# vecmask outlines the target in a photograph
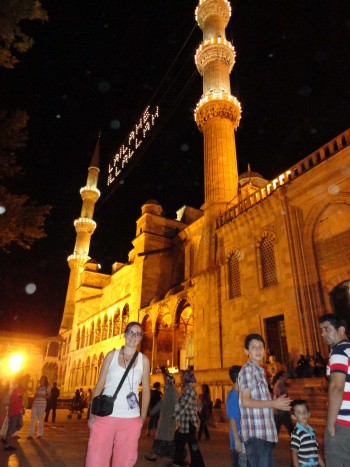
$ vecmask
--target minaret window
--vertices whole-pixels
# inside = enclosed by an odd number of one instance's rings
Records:
[[[228,259],[228,280],[229,300],[241,296],[241,288],[240,269],[240,265],[239,258],[240,260],[240,255],[238,250],[237,250],[231,254]]]
[[[274,244],[275,242],[273,237],[271,235],[263,237],[261,241],[260,246],[261,262],[262,272],[263,286],[268,287],[277,283],[277,275]]]

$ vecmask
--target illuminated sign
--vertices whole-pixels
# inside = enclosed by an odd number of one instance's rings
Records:
[[[129,134],[127,139],[127,143],[123,144],[115,155],[108,167],[108,171],[107,186],[109,186],[115,182],[125,171],[128,165],[134,156],[136,151],[141,145],[154,125],[156,120],[159,116],[159,110],[158,105],[152,113],[150,110],[150,105],[145,110],[137,123]]]

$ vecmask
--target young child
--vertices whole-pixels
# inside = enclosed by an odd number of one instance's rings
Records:
[[[298,399],[292,402],[292,413],[297,421],[296,425],[291,435],[291,444],[293,467],[303,466],[302,467],[314,466],[325,467],[325,464],[320,454],[317,440],[314,431],[308,423],[310,416],[309,408],[305,400]]]
[[[278,440],[273,414],[273,409],[285,410],[289,410],[291,401],[287,396],[282,396],[272,400],[263,369],[260,365],[264,358],[265,348],[265,343],[263,337],[258,334],[250,334],[245,338],[244,350],[245,354],[249,356],[249,360],[242,368],[238,377],[238,382],[240,393],[241,417],[241,427],[242,437],[246,450],[249,463],[251,467],[271,467],[274,465],[273,460],[273,446]]]
[[[229,428],[230,444],[232,455],[232,467],[238,467],[247,466],[247,462],[244,445],[242,442],[241,435],[239,397],[238,385],[237,381],[238,375],[241,369],[241,366],[235,365],[229,369],[229,375],[233,385],[233,387],[228,394],[226,402],[226,409],[229,422]]]

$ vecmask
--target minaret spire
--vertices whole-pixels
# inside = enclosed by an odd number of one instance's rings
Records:
[[[203,41],[197,50],[195,58],[197,69],[203,77],[203,95],[196,107],[195,118],[198,128],[204,135],[204,166],[205,200],[204,209],[207,216],[211,221],[228,208],[227,204],[238,196],[238,174],[234,131],[239,125],[241,111],[239,102],[230,92],[230,73],[233,67],[235,59],[235,53],[232,45],[225,37],[225,30],[231,14],[231,6],[227,0],[200,0],[196,12],[196,19],[203,32]]]
[[[75,308],[75,292],[79,284],[80,275],[83,270],[84,264],[90,259],[89,254],[90,241],[96,227],[96,223],[93,219],[94,209],[96,203],[100,196],[100,192],[97,188],[98,178],[100,170],[99,168],[100,158],[100,132],[99,134],[88,172],[86,186],[80,189],[80,193],[82,200],[82,207],[80,217],[74,221],[74,225],[76,232],[76,240],[73,254],[68,257],[68,262],[70,269],[70,274],[64,311],[62,319],[60,333],[64,332],[72,327]]]

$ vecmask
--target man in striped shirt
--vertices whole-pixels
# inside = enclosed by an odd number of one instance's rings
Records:
[[[271,400],[271,396],[265,376],[263,368],[260,367],[260,362],[264,359],[265,345],[263,337],[258,334],[250,334],[245,338],[244,353],[249,356],[249,360],[242,368],[238,376],[238,383],[240,394],[241,418],[241,430],[243,441],[245,445],[248,459],[251,467],[273,467],[273,446],[278,440],[277,431],[275,425],[273,413],[273,409],[285,410],[289,410],[291,401],[288,397],[284,396]]]
[[[324,340],[331,348],[330,354],[327,366],[327,376],[329,380],[327,423],[325,434],[325,454],[327,467],[341,467],[350,465],[350,371],[350,343],[347,336],[346,329],[346,322],[342,320],[335,314],[326,314],[319,318],[322,336]]]

